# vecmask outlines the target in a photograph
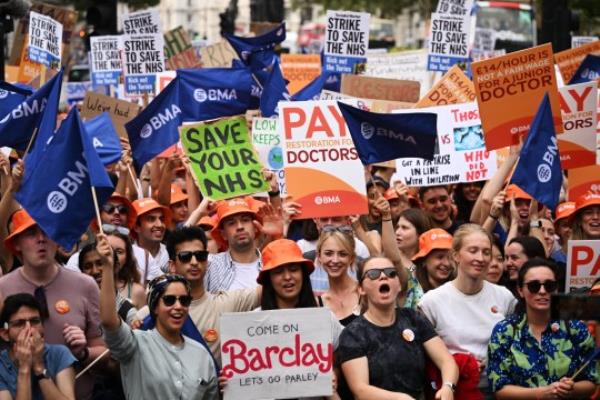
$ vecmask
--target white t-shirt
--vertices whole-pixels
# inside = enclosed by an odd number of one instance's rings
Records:
[[[80,252],[78,251],[71,256],[67,262],[68,263],[64,266],[68,269],[75,272],[81,272],[81,271],[78,264],[79,260],[79,256]]]
[[[169,256],[165,245],[161,243],[158,254],[154,257],[148,252],[135,243],[133,245],[133,253],[137,261],[138,269],[143,280],[145,275],[147,281],[150,281],[156,277],[168,272]],[[147,266],[146,263],[146,252],[148,256],[147,259]],[[146,267],[148,267],[148,272],[146,276]]]
[[[240,263],[232,260],[232,264],[235,270],[234,278],[229,289],[230,290],[245,289],[250,288],[254,288],[258,286],[257,279],[259,271],[259,265],[258,260],[254,262],[250,263]]]
[[[487,350],[492,331],[495,325],[513,311],[517,301],[509,290],[501,286],[484,281],[483,289],[479,293],[472,295],[466,295],[458,290],[452,282],[448,282],[436,289],[428,291],[419,302],[418,307],[427,317],[452,354],[457,353],[470,353],[483,363],[487,363]]]
[[[363,259],[369,258],[370,254],[368,249],[366,245],[362,241],[355,237],[355,251],[357,256]],[[303,253],[311,251],[316,250],[317,240],[309,241],[304,239],[300,239],[297,243]]]

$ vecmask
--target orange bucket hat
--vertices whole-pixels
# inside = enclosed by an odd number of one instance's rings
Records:
[[[588,193],[580,196],[576,199],[574,212],[569,216],[569,222],[572,224],[576,216],[581,210],[589,206],[596,205],[600,205],[600,194],[594,193]]]
[[[216,214],[212,216],[205,216],[201,218],[200,219],[197,224],[199,226],[205,230],[212,230],[216,225],[217,227],[217,219]]]
[[[160,204],[152,198],[145,198],[141,199],[135,200],[132,204],[135,214],[134,225],[141,216],[155,210],[159,210],[162,211],[165,219],[165,225],[168,227],[171,223],[171,212],[169,208],[164,206]]]
[[[433,250],[437,249],[441,249],[448,250],[452,249],[452,243],[453,237],[449,233],[442,229],[435,228],[430,230],[429,230],[420,235],[419,240],[419,252],[412,257],[413,262],[414,261],[420,258],[425,257]]]
[[[384,194],[384,198],[389,201],[390,200],[395,199],[399,199],[399,197],[397,192],[394,188],[390,188],[386,190]]]
[[[518,199],[531,200],[533,199],[530,195],[514,184],[509,184],[506,190],[506,202],[510,202],[511,198]]]
[[[216,241],[220,248],[226,248],[227,244],[220,231],[222,221],[228,217],[237,214],[246,213],[251,214],[253,219],[259,219],[256,211],[255,210],[255,203],[249,201],[249,197],[240,197],[231,199],[219,201],[216,207],[216,218],[215,225],[211,232],[212,238]]]
[[[185,201],[189,198],[188,197],[187,194],[185,194],[179,185],[173,184],[171,185],[170,194],[170,205],[173,205],[180,202]]]
[[[132,229],[135,224],[136,220],[136,214],[131,202],[128,198],[124,196],[117,192],[115,192],[109,197],[108,201],[116,201],[120,202],[128,208],[127,217],[127,228]],[[97,224],[97,220],[98,219],[94,218],[91,224],[92,228],[97,230],[98,228]]]
[[[311,274],[314,270],[314,263],[310,260],[304,258],[301,249],[294,241],[287,239],[278,239],[268,244],[262,251],[262,267],[257,278],[257,282],[262,285],[269,272],[283,265],[293,263],[301,263],[307,270],[308,274]]]
[[[23,209],[19,209],[12,214],[11,220],[11,225],[10,234],[5,238],[4,243],[6,247],[13,255],[18,255],[14,243],[14,239],[20,234],[37,224],[29,214]]]
[[[563,202],[558,205],[556,209],[556,213],[555,222],[556,222],[561,219],[568,218],[575,212],[576,204],[575,202]]]

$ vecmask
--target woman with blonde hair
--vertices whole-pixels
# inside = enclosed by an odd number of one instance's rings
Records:
[[[600,239],[600,194],[588,193],[577,198],[575,206],[575,210],[569,218],[570,219],[572,231],[570,240],[595,240]]]

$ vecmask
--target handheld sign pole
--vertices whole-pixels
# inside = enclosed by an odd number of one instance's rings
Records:
[[[138,198],[139,199],[143,198],[142,193],[141,187],[141,183],[138,178],[136,178],[132,170],[131,166],[132,165],[128,163],[127,165],[127,169],[134,185],[135,186]]]
[[[104,233],[102,227],[102,223],[100,215],[99,207],[97,197],[96,191],[94,186],[91,186],[92,195],[94,204],[95,212],[96,214],[99,231],[102,235]]]
[[[600,348],[597,348],[595,351],[586,361],[573,375],[570,379],[575,380],[578,375],[595,359],[600,355]]]
[[[28,144],[24,153],[23,154],[23,160],[28,153],[37,135],[38,129],[38,127],[36,127]]]
[[[77,379],[79,378],[91,368],[107,354],[110,352],[110,349],[107,349],[93,361],[89,364],[81,371],[76,375],[75,379]]]

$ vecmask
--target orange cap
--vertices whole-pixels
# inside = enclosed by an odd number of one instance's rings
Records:
[[[448,250],[452,249],[452,243],[453,237],[449,233],[442,229],[435,228],[430,230],[429,230],[420,235],[419,240],[419,252],[412,257],[413,261],[426,256],[433,250],[438,249],[443,249]]]
[[[394,188],[390,188],[386,190],[384,194],[384,198],[389,201],[390,200],[395,199],[399,199],[399,197],[397,192]]]
[[[133,208],[135,212],[135,219],[134,226],[140,216],[155,210],[159,210],[163,212],[163,215],[165,219],[165,224],[168,228],[171,224],[171,212],[169,208],[164,206],[160,204],[152,198],[145,198],[136,200],[132,204]]]
[[[594,205],[600,205],[600,194],[594,193],[588,193],[580,196],[576,199],[574,212],[571,214],[569,220],[572,222],[577,214],[584,208]]]
[[[14,239],[21,233],[37,224],[29,214],[23,209],[19,209],[12,214],[10,234],[5,238],[4,242],[6,247],[13,255],[18,255],[14,245]]]
[[[205,230],[212,230],[217,224],[217,219],[216,214],[212,216],[205,216],[201,218],[197,224],[197,225],[201,227]]]
[[[518,199],[532,200],[533,199],[530,195],[514,184],[509,184],[506,190],[506,202],[510,202],[510,201],[513,197],[515,200]]]
[[[223,219],[236,214],[244,213],[248,213],[252,215],[253,219],[258,219],[257,213],[254,209],[255,203],[251,204],[250,197],[239,197],[231,199],[219,201],[217,204],[216,213],[216,223],[211,232],[212,238],[216,241],[220,248],[226,248],[227,244],[220,231],[220,226]]]
[[[273,270],[283,265],[293,263],[301,263],[307,270],[308,274],[311,274],[314,270],[314,263],[310,260],[304,258],[302,252],[302,251],[295,241],[287,239],[278,239],[268,244],[262,251],[262,267],[257,278],[258,284],[263,284],[264,280],[267,276],[269,271]]]
[[[556,209],[556,215],[555,222],[561,219],[565,218],[569,218],[575,211],[576,203],[574,202],[563,202],[558,205]]]
[[[170,205],[174,205],[175,204],[183,201],[187,201],[188,197],[183,191],[179,185],[175,184],[171,184],[170,195]]]

